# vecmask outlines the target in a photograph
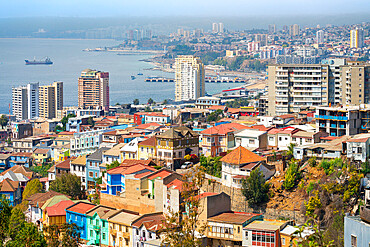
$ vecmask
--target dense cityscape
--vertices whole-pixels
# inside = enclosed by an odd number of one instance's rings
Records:
[[[121,41],[117,46],[86,48],[83,52],[112,53],[122,56],[146,54],[153,71],[164,71],[173,77],[145,77],[142,72],[132,71],[131,82],[144,81],[148,84],[166,84],[174,89],[171,95],[156,102],[150,97],[145,102],[133,97],[131,102],[113,102],[110,98],[110,72],[97,68],[85,68],[75,80],[78,90],[77,106],[64,105],[63,98],[72,92],[60,81],[41,83],[31,81],[12,87],[9,114],[1,114],[0,193],[0,246],[128,246],[132,247],[193,246],[262,246],[271,247],[300,246],[340,246],[361,247],[370,246],[370,22],[339,26],[333,24],[311,27],[294,24],[280,26],[272,23],[265,28],[237,31],[220,22],[209,22],[209,30],[179,27],[177,31],[169,34],[155,34],[148,26],[133,28],[100,28],[95,30],[67,32],[82,38],[113,38]],[[24,66],[53,66],[53,57],[42,60],[26,60]],[[208,94],[207,85],[222,83],[230,87],[213,94]],[[39,29],[37,36],[42,39],[47,30]]]

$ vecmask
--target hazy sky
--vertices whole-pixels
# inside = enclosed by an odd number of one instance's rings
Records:
[[[359,13],[369,13],[369,22],[370,20],[370,0],[354,0],[350,1],[346,0],[1,0],[0,17],[30,17],[39,16],[85,17],[152,16],[186,16],[190,15],[201,16],[233,16],[268,15],[286,15],[309,14],[328,14]]]

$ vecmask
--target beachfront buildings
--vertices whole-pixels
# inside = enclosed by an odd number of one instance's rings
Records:
[[[96,108],[101,107],[106,110],[110,109],[109,108],[109,72],[104,72],[88,69],[82,71],[81,75],[78,80],[78,106],[83,109],[90,108]]]
[[[50,85],[40,86],[39,89],[39,116],[40,118],[51,119],[56,117],[57,115],[57,110],[62,110],[63,108],[63,82],[55,82]]]
[[[32,119],[37,118],[39,113],[39,83],[30,83],[25,86],[13,87],[12,90],[12,110],[17,120]]]
[[[182,56],[177,56],[175,66],[176,66],[175,75],[175,101],[184,101],[195,100],[200,97],[204,96],[205,90],[205,75],[204,66],[202,62],[199,58],[192,55],[186,55]]]

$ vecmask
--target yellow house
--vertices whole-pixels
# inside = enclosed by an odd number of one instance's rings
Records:
[[[155,160],[156,156],[156,140],[154,136],[143,141],[138,143],[138,159],[141,160],[146,160],[150,159]]]
[[[51,207],[58,203],[62,201],[64,201],[71,200],[65,195],[55,195],[49,199],[41,206],[42,218],[43,222],[47,221],[46,220],[46,208]]]
[[[122,209],[117,213],[108,218],[109,228],[109,246],[120,247],[126,247],[133,246],[133,242],[132,235],[133,237],[132,229],[132,225],[131,227],[132,222],[139,218],[139,213],[126,210]]]
[[[50,150],[48,149],[42,149],[38,148],[33,151],[33,157],[36,163],[42,163],[50,161]]]
[[[70,200],[64,200],[66,201],[61,201],[54,205],[50,207],[47,207],[45,211],[45,218],[43,221],[43,226],[49,226],[53,225],[60,226],[66,223],[66,213],[65,209],[70,206],[76,203]]]

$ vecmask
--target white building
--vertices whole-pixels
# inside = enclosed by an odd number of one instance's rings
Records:
[[[70,173],[77,176],[78,177],[80,177],[81,181],[81,185],[86,189],[87,189],[86,182],[86,155],[81,155],[83,156],[79,156],[75,159],[70,161]]]
[[[251,129],[244,129],[246,130],[241,130],[241,131],[234,134],[235,138],[235,142],[236,146],[241,146],[248,149],[248,150],[263,149],[261,150],[267,149],[268,144],[267,137],[267,133],[266,131],[262,131]]]
[[[12,87],[12,105],[13,113],[17,120],[34,119],[38,117],[39,113],[39,83],[30,83],[26,86]]]
[[[316,32],[316,40],[317,44],[320,44],[324,42],[324,31],[322,30],[320,30]]]
[[[263,158],[256,154],[240,146],[239,146],[221,159],[222,165],[222,174],[221,179],[224,186],[232,187],[241,188],[242,184],[241,181],[246,178],[250,176],[251,171],[258,169],[261,171],[265,179],[267,179],[274,175],[275,170],[271,170],[266,166]]]
[[[205,90],[205,77],[204,66],[201,60],[197,57],[190,55],[184,56],[178,56],[176,59],[175,82],[175,101],[186,101],[195,100],[200,97],[204,96]]]
[[[102,134],[108,131],[109,130],[92,130],[94,131],[90,131],[78,133],[74,133],[73,138],[71,138],[70,145],[70,155],[73,156],[78,156],[86,154],[90,154],[97,150],[99,146],[102,141]]]
[[[356,161],[366,162],[369,158],[370,154],[370,135],[368,134],[359,134],[361,135],[357,135],[350,139],[346,141],[347,145],[347,157],[352,159]]]

